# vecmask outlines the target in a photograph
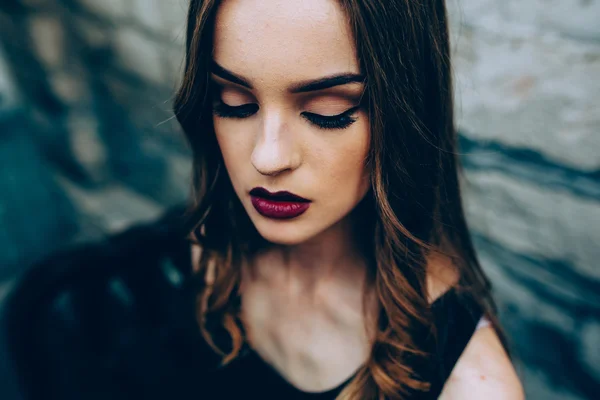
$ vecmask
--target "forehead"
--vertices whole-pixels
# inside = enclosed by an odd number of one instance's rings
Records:
[[[227,68],[243,75],[257,84],[282,84],[345,72],[360,73],[353,38],[345,13],[335,0],[224,0],[219,8],[216,19],[214,46],[214,57],[217,62]]]

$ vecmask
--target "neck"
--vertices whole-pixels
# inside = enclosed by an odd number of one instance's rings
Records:
[[[342,275],[354,274],[360,271],[364,271],[366,267],[363,255],[358,252],[353,223],[350,217],[341,221],[307,242],[298,245],[282,247],[278,249],[282,257],[283,267],[291,279],[297,279],[306,284],[313,285],[317,282],[321,282]]]
[[[362,288],[364,284],[368,265],[368,259],[360,244],[359,237],[365,237],[359,233],[355,214],[353,212],[344,219],[308,241],[292,246],[274,246],[270,248],[256,260],[255,265],[261,265],[260,269],[265,273],[258,272],[258,276],[262,276],[268,279],[277,279],[278,283],[292,286],[304,292],[314,292],[318,288],[333,282],[339,283],[347,287],[354,286]]]

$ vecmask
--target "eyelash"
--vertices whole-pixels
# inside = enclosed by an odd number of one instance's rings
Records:
[[[311,123],[321,129],[326,129],[330,130],[339,129],[344,129],[348,127],[357,120],[356,118],[351,116],[360,108],[358,106],[347,110],[340,114],[332,116],[325,116],[306,112],[302,113],[302,116]],[[213,111],[218,117],[226,118],[243,119],[251,116],[258,111],[258,105],[254,104],[249,104],[238,106],[230,106],[220,101],[213,106]]]

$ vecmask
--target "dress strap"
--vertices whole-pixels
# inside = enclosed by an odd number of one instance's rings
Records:
[[[478,327],[482,327],[489,323],[485,317],[482,308],[474,298],[467,293],[461,293],[452,289],[432,305],[432,310],[436,328],[436,336],[434,350],[435,371],[428,398],[437,398],[441,392],[445,383],[474,333]]]

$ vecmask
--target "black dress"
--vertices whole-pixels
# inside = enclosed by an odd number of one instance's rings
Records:
[[[195,292],[191,268],[189,243],[181,230],[177,211],[154,223],[136,227],[102,242],[82,246],[57,255],[35,267],[23,277],[9,298],[5,320],[10,354],[25,399],[111,399],[252,399],[256,398],[299,399],[334,399],[346,384],[325,393],[305,393],[292,386],[250,349],[224,368],[217,368],[219,359],[209,348],[199,332],[195,311]],[[471,336],[482,312],[469,298],[450,290],[433,304],[433,309],[438,332],[432,388],[428,394],[414,395],[411,399],[437,398],[444,383]]]

